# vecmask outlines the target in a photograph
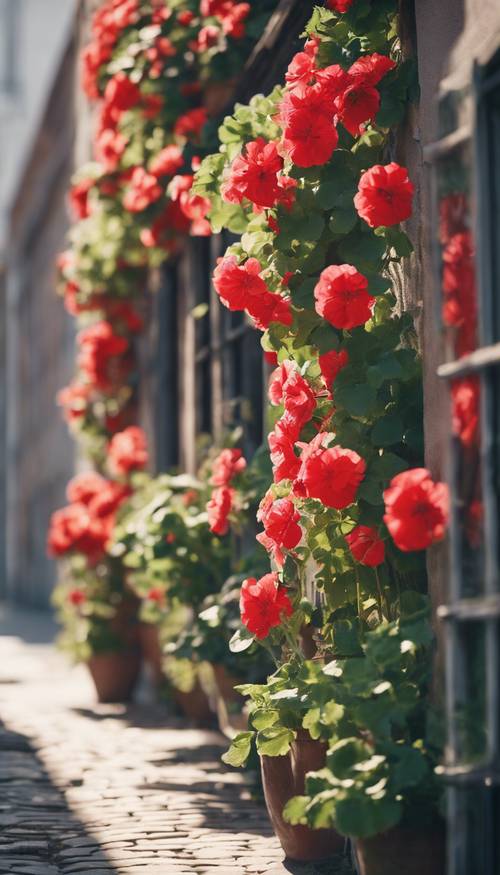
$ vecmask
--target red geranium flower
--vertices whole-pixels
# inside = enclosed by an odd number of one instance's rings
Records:
[[[242,623],[259,639],[266,638],[272,628],[281,625],[283,617],[291,616],[293,609],[289,597],[283,588],[279,587],[277,575],[273,573],[269,573],[258,580],[254,578],[249,578],[242,583],[240,598],[240,608]]]
[[[316,311],[335,327],[343,329],[350,329],[363,324],[371,318],[374,299],[368,292],[368,280],[351,265],[332,265],[323,270],[314,291]]]
[[[327,0],[327,4],[330,9],[339,13],[344,13],[348,11],[354,0]]]
[[[338,373],[348,364],[349,357],[346,349],[338,350],[331,350],[319,356],[319,363],[323,379],[328,389],[330,390]]]
[[[329,161],[338,143],[338,136],[333,119],[334,109],[329,99],[322,94],[309,89],[304,97],[294,93],[288,93],[282,102],[280,109],[280,116],[284,127],[282,145],[284,151],[298,167],[308,167],[322,165]]]
[[[77,345],[81,348],[78,357],[78,366],[85,375],[89,383],[99,388],[107,388],[111,379],[110,367],[113,360],[116,363],[118,357],[123,355],[128,349],[130,343],[123,337],[115,333],[111,324],[105,320],[100,321],[79,332],[76,339]]]
[[[232,255],[220,260],[214,272],[213,278],[214,286],[224,305],[231,310],[242,310],[248,307],[251,299],[266,295],[269,291],[265,282],[260,275],[262,268],[258,260],[254,258],[248,259],[243,265],[239,265],[236,256]]]
[[[233,449],[223,449],[214,462],[212,468],[212,476],[210,482],[216,486],[227,486],[235,476],[243,471],[246,467],[246,462],[241,449],[235,448]]]
[[[297,438],[304,425],[311,419],[316,407],[316,397],[310,385],[301,375],[296,368],[292,368],[283,384],[282,397],[285,410],[284,414],[280,421],[283,428],[292,438]]]
[[[74,382],[59,391],[56,400],[58,405],[64,408],[63,414],[65,419],[70,423],[78,420],[85,415],[91,391],[91,386]]]
[[[358,562],[367,566],[374,567],[379,565],[384,561],[385,555],[385,546],[383,541],[379,536],[376,528],[360,525],[345,537],[353,556]]]
[[[221,486],[214,490],[206,508],[208,516],[210,531],[216,534],[221,535],[226,534],[229,528],[228,516],[232,508],[234,490],[226,486]]]
[[[340,509],[348,506],[354,502],[358,488],[365,475],[366,465],[363,459],[354,451],[337,446],[326,449],[320,445],[315,446],[312,453],[304,453],[301,466],[294,487],[297,493],[306,497],[319,499],[325,506]]]
[[[163,176],[174,175],[180,168],[183,164],[183,153],[181,148],[174,143],[163,148],[155,157],[150,164],[149,171],[152,175],[158,178]]]
[[[130,426],[124,430],[114,435],[110,442],[108,449],[108,460],[111,468],[118,474],[123,474],[127,475],[133,470],[139,470],[144,468],[148,462],[147,440],[144,432],[139,426]]]
[[[94,497],[103,487],[107,482],[104,477],[93,471],[87,471],[74,477],[67,485],[66,494],[69,502],[74,503],[80,503],[88,505]]]
[[[448,520],[449,498],[447,484],[433,481],[429,471],[424,468],[415,468],[401,473],[392,479],[389,488],[384,492],[385,510],[384,521],[397,547],[404,552],[423,550],[443,538]]]
[[[244,196],[257,206],[271,208],[278,202],[282,193],[278,183],[278,175],[283,167],[283,160],[278,153],[276,143],[272,142],[266,142],[263,138],[259,138],[246,144],[244,153],[237,156],[232,163],[228,177],[221,189],[223,199],[232,203],[241,203]]]
[[[364,130],[364,123],[373,120],[380,107],[380,96],[376,88],[366,82],[354,80],[353,84],[349,85],[337,99],[335,105],[339,119],[350,134],[354,137],[358,136]]]
[[[289,300],[284,298],[278,294],[267,292],[259,297],[254,297],[249,300],[246,309],[254,321],[255,327],[264,331],[274,322],[278,322],[287,325],[291,325],[293,321],[293,317]]]
[[[75,588],[69,591],[68,596],[68,600],[70,604],[76,607],[80,606],[82,604],[86,601],[86,595],[84,591]]]
[[[104,101],[106,110],[112,119],[117,120],[121,113],[132,108],[140,102],[141,98],[141,93],[138,87],[124,72],[120,71],[109,80],[104,91]]]
[[[106,128],[98,136],[94,144],[94,152],[96,160],[101,163],[104,169],[107,173],[111,173],[115,171],[124,152],[127,146],[128,141],[123,135],[110,128]]]
[[[294,443],[290,436],[285,430],[279,421],[275,426],[274,431],[268,435],[268,441],[270,452],[270,456],[273,467],[274,482],[277,483],[284,479],[295,480],[301,465],[299,458],[294,454]]]
[[[200,107],[188,111],[179,117],[176,122],[174,128],[174,134],[177,136],[198,138],[207,120],[207,113],[206,108]]]
[[[300,519],[300,514],[296,509],[294,504],[290,499],[282,498],[271,502],[269,506],[264,509],[262,516],[262,521],[266,534],[277,546],[292,549],[299,543],[302,537],[302,530],[298,523]]]
[[[159,184],[156,177],[148,172],[142,167],[136,167],[132,174],[130,187],[126,192],[123,199],[123,206],[128,210],[132,212],[141,212],[161,197],[163,190]]]
[[[465,448],[469,449],[477,445],[479,434],[479,404],[480,386],[478,377],[471,377],[453,381],[451,390],[452,404],[452,419],[453,433],[459,437],[460,441]]]
[[[69,201],[71,210],[75,219],[85,219],[90,215],[90,211],[88,201],[88,196],[89,192],[95,183],[95,179],[87,178],[81,180],[73,185],[69,192]]]
[[[375,165],[363,173],[359,181],[358,192],[354,199],[354,204],[359,215],[373,228],[381,226],[392,226],[409,218],[412,211],[412,202],[414,191],[414,184],[409,180],[407,169],[393,162],[387,165]]]

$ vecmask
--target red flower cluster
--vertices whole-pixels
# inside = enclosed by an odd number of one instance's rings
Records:
[[[320,434],[302,452],[300,469],[294,483],[294,491],[298,496],[319,499],[325,506],[340,509],[348,506],[355,501],[357,490],[365,475],[366,465],[363,459],[354,451],[337,446],[326,448],[322,445],[325,438],[325,434]]]
[[[80,350],[78,357],[78,366],[85,376],[87,382],[93,387],[106,390],[123,372],[124,364],[119,361],[119,357],[124,355],[128,350],[129,345],[127,339],[115,333],[112,324],[106,320],[102,320],[79,332],[76,339]]]
[[[74,478],[68,486],[67,495],[71,504],[57,511],[52,515],[48,537],[48,548],[51,556],[60,556],[75,552],[84,554],[90,562],[94,563],[100,560],[113,531],[117,509],[130,494],[130,490],[126,487],[108,480],[91,471]]]
[[[90,395],[92,390],[90,386],[79,383],[75,381],[70,384],[59,391],[57,395],[57,404],[63,408],[63,414],[66,421],[70,424],[79,420],[85,416]]]
[[[207,121],[207,112],[205,108],[199,107],[188,111],[180,116],[177,120],[174,127],[174,134],[180,137],[191,138],[195,140],[199,138],[202,130]]]
[[[130,187],[126,190],[123,200],[123,206],[131,212],[141,212],[161,197],[163,193],[163,189],[158,183],[156,176],[148,172],[142,167],[139,166],[134,168],[130,182]]]
[[[395,67],[395,62],[386,56],[375,53],[360,58],[347,71],[337,64],[321,69],[316,67],[316,43],[310,42],[304,51],[295,55],[290,64],[286,76],[288,90],[280,106],[280,118],[283,128],[282,148],[298,167],[307,167],[324,164],[330,159],[338,141],[336,124],[339,120],[354,138],[362,133],[365,124],[375,118],[380,106],[380,96],[376,86],[387,73]]]
[[[278,153],[277,144],[273,142],[267,143],[263,138],[259,138],[246,144],[245,153],[238,155],[232,163],[228,177],[221,187],[222,198],[226,201],[232,203],[241,203],[244,197],[250,200],[255,206],[263,208],[271,208],[281,203],[291,207],[294,197],[294,190],[297,184],[295,180],[281,174],[283,167],[283,159]]]
[[[336,328],[348,330],[364,324],[371,318],[374,299],[368,292],[368,280],[351,265],[332,265],[323,270],[314,291],[316,311]]]
[[[210,482],[215,486],[228,486],[235,476],[245,470],[247,464],[241,449],[236,448],[232,449],[223,449],[214,462],[212,468],[212,476]]]
[[[211,498],[207,505],[208,518],[210,530],[214,533],[219,535],[223,535],[227,533],[229,529],[229,524],[228,517],[232,507],[234,494],[234,490],[227,486],[220,486],[212,492]]]
[[[388,489],[384,491],[385,509],[384,521],[397,547],[404,552],[423,550],[443,538],[448,520],[449,504],[448,487],[443,483],[433,481],[429,471],[423,467],[405,471],[393,478]]]
[[[179,146],[171,144],[162,149],[155,157],[152,161],[149,168],[149,172],[158,179],[165,176],[173,176],[182,166],[184,162],[183,153]]]
[[[302,530],[299,524],[300,518],[300,514],[296,509],[294,503],[289,499],[284,498],[265,503],[264,501],[260,517],[265,531],[265,535],[272,541],[274,545],[288,549],[292,549],[298,545],[302,537]]]
[[[222,26],[223,33],[236,39],[243,37],[245,32],[244,23],[251,9],[250,3],[246,2],[236,2],[236,0],[201,0],[200,7],[200,12],[202,16],[209,17],[214,17],[218,19]]]
[[[367,223],[372,228],[395,225],[409,218],[412,211],[412,202],[414,191],[414,184],[409,180],[407,169],[393,162],[387,165],[375,165],[363,173],[359,181],[358,192],[354,199],[354,204],[358,213]]]
[[[456,352],[460,357],[476,348],[477,332],[477,294],[474,243],[471,231],[466,227],[467,219],[467,203],[464,195],[451,194],[442,200],[440,207],[440,238],[443,245],[442,264],[443,322],[456,330]]]
[[[277,483],[285,479],[294,480],[300,468],[300,459],[295,455],[294,448],[294,441],[285,430],[279,421],[275,426],[274,431],[268,435],[268,441],[270,452],[270,456],[273,467],[273,472],[274,482]]]
[[[253,578],[249,578],[242,583],[240,598],[240,608],[242,623],[259,639],[265,639],[272,628],[281,625],[283,618],[291,616],[293,609],[289,597],[283,588],[279,586],[278,579],[276,573],[270,573],[257,580]]]
[[[91,178],[85,178],[74,184],[70,189],[68,197],[71,211],[75,219],[80,220],[87,218],[90,214],[90,210],[88,200],[88,196],[89,192],[95,184],[95,180]]]
[[[364,565],[371,567],[375,567],[383,563],[385,556],[385,546],[383,541],[379,536],[375,528],[362,525],[358,525],[350,534],[345,537],[353,556],[357,561]]]
[[[141,470],[147,465],[148,461],[147,439],[143,430],[137,426],[129,426],[129,427],[113,436],[109,444],[108,451],[108,462],[111,470],[117,475],[128,475],[135,470]]]
[[[352,4],[353,4],[354,0],[327,0],[327,6],[334,11],[342,14],[348,11]]]
[[[220,260],[214,272],[213,278],[214,286],[224,305],[234,311],[245,309],[253,319],[257,327],[264,330],[273,322],[280,322],[287,325],[292,324],[292,315],[289,301],[277,294],[271,292],[260,275],[262,268],[257,259],[253,258],[248,259],[243,265],[239,265],[236,256],[228,256]]]
[[[480,385],[478,376],[453,381],[451,389],[452,407],[452,420],[453,432],[459,439],[464,449],[470,449],[478,445],[479,435],[479,416],[480,394]]]
[[[228,516],[232,508],[235,491],[229,487],[234,478],[246,468],[246,462],[239,448],[227,449],[223,449],[213,464],[212,471],[211,484],[217,487],[213,492],[207,506],[210,528],[212,532],[221,535],[226,534],[229,528]]]
[[[310,385],[301,375],[292,361],[284,361],[276,370],[271,377],[269,388],[269,397],[272,403],[277,404],[284,403],[284,413],[279,422],[281,430],[293,441],[297,440],[304,425],[311,419],[316,407],[316,397]]]
[[[94,14],[92,22],[92,41],[84,50],[82,54],[82,83],[84,91],[91,100],[99,96],[98,76],[101,68],[110,58],[117,40],[124,28],[136,22],[139,17],[139,0],[106,0]]]

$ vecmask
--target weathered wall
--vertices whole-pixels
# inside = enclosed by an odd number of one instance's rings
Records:
[[[47,605],[55,573],[54,565],[46,558],[45,541],[48,520],[52,511],[63,502],[65,485],[73,470],[74,448],[54,401],[57,392],[71,378],[73,355],[73,334],[71,322],[55,292],[55,256],[63,247],[68,223],[65,196],[72,168],[75,47],[73,40],[67,51],[12,210],[8,250],[7,285],[7,448],[6,457],[7,501],[7,591],[9,596],[26,604]]]

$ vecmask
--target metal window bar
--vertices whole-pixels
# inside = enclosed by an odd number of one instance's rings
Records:
[[[500,270],[498,262],[498,218],[500,206],[498,160],[498,137],[491,134],[500,131],[500,64],[496,63],[491,75],[484,76],[484,71],[477,67],[474,78],[475,114],[474,158],[477,190],[477,260],[480,320],[480,347],[462,358],[442,365],[438,370],[439,376],[449,381],[469,375],[478,375],[481,387],[481,480],[484,511],[484,547],[485,555],[484,592],[465,599],[461,544],[462,535],[458,517],[458,451],[455,443],[452,447],[451,472],[452,510],[450,528],[450,571],[449,604],[438,609],[440,618],[446,622],[445,654],[446,660],[446,702],[448,737],[447,763],[442,771],[450,785],[448,814],[449,836],[449,875],[498,875],[500,868],[500,848],[498,842],[500,803],[500,700],[499,683],[500,629],[500,586],[498,540],[497,478],[500,461],[497,410],[499,400],[500,360],[499,324],[496,318],[496,303],[500,289]],[[464,699],[471,670],[462,647],[463,635],[470,635],[473,625],[484,630],[485,664],[485,716],[486,746],[485,755],[479,761],[463,762],[457,722],[457,707]],[[426,150],[426,157],[433,162],[446,155],[466,139],[468,128],[461,128]],[[498,99],[496,125],[491,123],[491,97]]]

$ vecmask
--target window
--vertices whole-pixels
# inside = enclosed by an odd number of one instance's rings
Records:
[[[208,238],[191,238],[180,260],[178,273],[180,316],[179,370],[181,391],[180,399],[181,423],[181,463],[192,472],[196,470],[200,444],[204,443],[204,436],[210,435],[216,443],[224,440],[228,433],[239,425],[242,429],[241,446],[247,456],[251,456],[263,439],[263,389],[264,367],[259,332],[252,328],[243,313],[231,313],[222,306],[212,286],[211,277],[217,260],[231,242],[230,234],[222,234]]]
[[[474,88],[445,94],[441,103],[441,139],[427,149],[427,157],[434,163],[434,201],[436,205],[437,255],[445,359],[438,372],[449,385],[451,428],[449,475],[452,499],[448,603],[439,610],[445,626],[447,748],[443,774],[448,783],[449,875],[497,875],[500,871],[500,570],[498,516],[500,441],[500,65],[498,57],[488,67],[476,70]]]

